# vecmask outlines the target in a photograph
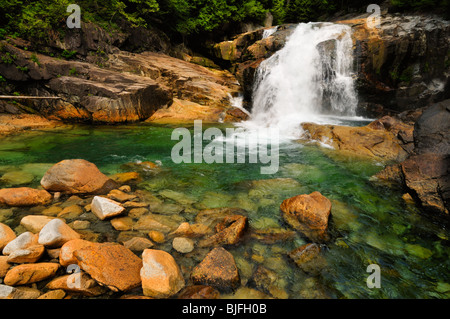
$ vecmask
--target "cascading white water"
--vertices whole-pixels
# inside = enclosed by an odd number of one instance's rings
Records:
[[[302,134],[299,124],[303,122],[332,123],[334,118],[341,116],[354,116],[357,103],[357,97],[352,76],[353,61],[351,31],[350,26],[328,23],[309,23],[298,25],[283,48],[268,59],[262,62],[256,73],[253,95],[253,104],[250,120],[241,125],[250,131],[259,127],[271,127],[278,126],[281,136],[296,138]]]

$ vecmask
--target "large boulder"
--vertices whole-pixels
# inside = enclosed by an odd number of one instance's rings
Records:
[[[69,194],[106,194],[117,186],[115,182],[99,171],[96,165],[85,160],[81,159],[72,159],[70,160],[64,160],[51,167],[45,174],[41,180],[41,184],[46,190],[56,192],[61,192]]]
[[[304,136],[308,139],[311,139],[332,146],[334,149],[345,152],[348,154],[357,155],[365,157],[369,157],[384,161],[388,161],[393,160],[400,161],[406,158],[408,154],[407,149],[403,142],[399,139],[395,133],[388,129],[379,120],[364,127],[356,127],[332,125],[324,125],[312,123],[304,123],[300,125],[305,132]]]
[[[169,89],[150,78],[103,68],[89,63],[59,59],[39,54],[35,54],[39,64],[32,61],[31,57],[32,53],[2,41],[2,49],[17,58],[10,64],[0,64],[0,72],[6,79],[21,82],[45,83],[44,87],[40,85],[29,87],[29,93],[33,95],[53,96],[58,95],[61,100],[36,100],[31,102],[34,109],[48,118],[61,120],[110,123],[130,122],[144,120],[151,116],[158,109],[172,104],[172,94]],[[27,70],[26,72],[18,70],[17,66]],[[24,89],[28,90],[25,84]]]
[[[21,187],[19,188],[10,188],[0,189],[0,204],[11,206],[31,206],[44,205],[50,203],[52,200],[52,195],[45,190],[40,190],[27,187]]]
[[[328,228],[328,221],[332,206],[330,200],[325,197],[318,191],[309,194],[298,195],[284,200],[280,206],[283,218],[288,224],[309,238],[314,241],[326,241],[330,238],[327,232]]]
[[[382,13],[379,28],[368,27],[366,14],[351,20],[338,21],[336,22],[351,25],[357,68],[359,99],[361,105],[381,105],[385,112],[392,110],[396,112],[418,108],[449,97],[448,93],[449,79],[448,51],[450,47],[450,26],[448,22],[435,16],[425,15],[418,15],[390,14]]]
[[[437,103],[424,110],[422,114],[414,125],[414,136],[415,152],[421,154],[427,153],[446,154],[450,154],[450,99]]]

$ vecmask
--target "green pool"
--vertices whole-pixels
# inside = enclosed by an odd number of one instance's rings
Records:
[[[173,127],[161,126],[130,125],[98,127],[76,126],[71,128],[44,132],[38,131],[0,138],[0,176],[6,176],[0,180],[0,187],[11,187],[21,185],[36,187],[45,171],[53,164],[64,159],[81,158],[95,163],[104,174],[112,174],[126,170],[123,164],[141,161],[161,162],[163,169],[160,173],[146,176],[136,187],[149,191],[158,196],[169,191],[189,199],[188,208],[240,207],[247,210],[251,229],[289,229],[280,216],[279,205],[285,199],[295,195],[319,191],[331,200],[333,205],[330,226],[332,239],[322,250],[327,266],[318,274],[305,273],[287,256],[291,250],[309,241],[298,235],[288,241],[265,244],[248,236],[239,246],[228,248],[235,258],[239,269],[243,286],[262,289],[252,276],[258,267],[263,266],[271,275],[263,289],[266,294],[279,298],[450,298],[450,261],[449,230],[439,222],[424,216],[411,204],[405,202],[400,191],[372,181],[370,177],[382,169],[384,164],[374,161],[340,156],[332,150],[313,145],[291,142],[280,145],[280,167],[275,175],[261,175],[259,164],[174,164],[171,159],[171,149],[177,142],[170,139]],[[366,280],[370,274],[366,270],[369,264],[378,264],[381,270],[381,288],[368,288]],[[16,227],[19,221],[0,208],[0,221]],[[180,264],[192,265],[194,261],[177,253],[176,258]],[[243,289],[239,295],[222,294],[222,297],[254,297]],[[185,220],[192,221],[194,214],[184,213]],[[266,178],[266,182],[248,183]],[[177,203],[176,197],[166,201]],[[161,248],[169,250],[169,245]]]

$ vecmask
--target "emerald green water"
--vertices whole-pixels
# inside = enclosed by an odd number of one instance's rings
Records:
[[[260,164],[174,164],[171,159],[171,148],[178,142],[170,139],[173,126],[133,126],[95,127],[76,126],[70,129],[44,132],[32,132],[0,139],[0,176],[13,172],[20,177],[12,184],[5,179],[0,179],[0,188],[22,185],[38,187],[40,178],[51,165],[64,159],[81,158],[93,162],[107,175],[129,170],[123,164],[140,161],[161,161],[163,170],[159,173],[147,175],[136,187],[147,190],[160,197],[169,190],[177,192],[179,198],[166,199],[170,204],[188,198],[189,213],[182,213],[183,219],[193,223],[196,210],[219,207],[241,207],[248,211],[250,229],[280,228],[289,229],[280,216],[279,205],[285,199],[295,195],[319,191],[331,200],[333,205],[330,225],[331,241],[324,246],[322,252],[327,265],[320,275],[312,275],[301,271],[287,255],[291,250],[309,241],[297,234],[291,241],[265,244],[249,237],[236,247],[226,247],[235,257],[244,286],[255,287],[251,276],[260,264],[274,274],[264,293],[280,298],[450,298],[450,262],[449,231],[444,225],[427,217],[411,204],[405,202],[400,191],[372,181],[369,178],[384,167],[381,163],[338,155],[332,150],[313,145],[291,142],[280,146],[280,170],[274,175],[260,175]],[[381,269],[381,288],[367,288],[366,279],[371,274],[365,271],[369,264],[378,264]],[[195,262],[180,254],[173,254],[179,263],[189,265]],[[247,181],[275,178],[290,178],[251,185]],[[242,292],[237,295],[222,293],[223,297],[253,297]],[[13,219],[3,218],[6,223]],[[169,251],[170,246],[161,247]]]

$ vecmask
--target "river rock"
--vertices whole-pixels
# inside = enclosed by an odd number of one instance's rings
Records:
[[[66,295],[65,291],[61,289],[57,289],[55,290],[51,290],[39,296],[37,299],[58,300],[63,299]]]
[[[188,238],[182,237],[176,237],[173,239],[172,246],[177,252],[185,254],[191,252],[194,248],[195,244],[193,240]]]
[[[313,244],[309,243],[309,244],[304,245],[293,250],[289,253],[289,257],[296,263],[298,267],[307,273],[314,275],[318,275],[325,266],[326,262],[324,258],[320,255],[321,250],[320,246],[314,243]]]
[[[60,219],[53,219],[44,226],[39,233],[39,238],[38,243],[51,248],[60,247],[70,240],[80,238],[80,234],[79,234],[72,229],[64,222]]]
[[[193,286],[188,286],[183,289],[178,296],[178,299],[219,299],[220,295],[219,291],[210,286],[200,285],[191,285]]]
[[[362,127],[355,127],[332,125],[324,125],[312,123],[303,123],[301,126],[305,132],[305,137],[309,140],[319,141],[347,154],[373,158],[383,161],[395,160],[398,161],[404,160],[408,154],[402,146],[403,142],[387,129],[374,128],[374,125],[369,125]]]
[[[72,159],[68,160],[64,160],[51,167],[45,174],[41,180],[41,184],[47,191],[59,192],[71,194],[105,194],[116,187],[116,183],[99,171],[96,165],[85,160],[81,159]]]
[[[172,235],[170,236],[186,237],[193,238],[202,237],[213,232],[213,230],[207,226],[203,224],[190,224],[187,222],[185,222],[180,224],[178,228],[173,232],[168,235]]]
[[[135,252],[141,252],[153,246],[153,244],[149,239],[141,237],[133,237],[123,243],[125,247]]]
[[[24,226],[27,231],[34,233],[39,233],[45,225],[49,222],[55,218],[43,215],[28,215],[24,217],[20,220],[20,225]]]
[[[46,286],[47,289],[58,290],[66,291],[80,294],[86,296],[98,296],[103,294],[108,291],[106,288],[99,286],[97,282],[84,272],[80,271],[80,272],[59,277],[56,278],[50,281]]]
[[[18,188],[12,188],[0,189],[0,204],[4,204],[10,206],[28,206],[45,205],[51,202],[52,198],[51,194],[44,190],[39,190],[26,187],[22,187]]]
[[[144,295],[157,298],[167,298],[176,294],[186,285],[180,269],[173,257],[166,252],[160,250],[146,249],[142,255],[142,260],[143,264],[140,273]]]
[[[2,182],[9,185],[10,186],[16,186],[23,185],[31,183],[34,179],[34,175],[30,173],[23,171],[11,171],[6,173],[0,178],[0,182]]]
[[[75,250],[73,254],[76,258],[81,269],[88,273],[96,281],[114,291],[127,291],[139,286],[141,284],[140,271],[142,264],[142,260],[138,257],[130,250],[119,244],[111,243],[105,243],[103,244],[91,245]]]
[[[6,274],[11,266],[11,264],[9,264],[7,260],[8,260],[8,256],[0,256],[0,278],[3,278]]]
[[[13,251],[21,249],[25,249],[33,245],[37,244],[38,240],[38,236],[30,232],[24,232],[11,241],[4,247],[2,251],[3,255],[10,255]]]
[[[4,283],[11,286],[31,284],[37,282],[53,277],[61,265],[54,263],[34,263],[32,264],[23,264],[16,266],[9,270],[4,279]]]
[[[95,196],[92,201],[91,206],[91,210],[100,220],[104,220],[104,219],[116,216],[122,213],[125,209],[121,204],[113,200],[103,197],[99,196]]]
[[[6,285],[0,284],[0,299],[35,299],[39,297],[41,293],[38,289],[31,288],[27,287],[14,287]]]
[[[0,223],[0,251],[3,250],[6,245],[17,237],[15,233],[9,226],[2,223]]]
[[[76,264],[78,263],[78,259],[74,256],[74,252],[80,249],[90,246],[98,245],[98,243],[96,243],[89,241],[81,239],[72,239],[64,244],[61,248],[59,252],[59,261],[62,266],[66,267],[70,265],[71,264]]]
[[[191,274],[191,278],[194,284],[196,284],[212,286],[220,290],[228,290],[237,288],[240,283],[240,277],[233,255],[223,248],[222,247],[218,247],[209,252],[199,265],[197,265],[193,270]]]
[[[284,200],[280,206],[282,216],[286,222],[294,228],[302,233],[312,240],[324,241],[328,240],[328,236],[327,232],[328,226],[328,220],[331,210],[331,202],[320,193],[316,191],[310,194],[297,195],[297,196]]]
[[[248,221],[247,217],[239,215],[234,215],[232,216],[226,216],[215,228],[217,233],[212,236],[202,240],[198,243],[199,247],[230,245],[237,244],[242,237],[248,225]]]
[[[117,189],[113,189],[108,193],[107,197],[111,199],[119,202],[123,202],[130,201],[138,197],[135,195],[128,194],[122,191]]]
[[[11,263],[34,263],[38,261],[43,255],[45,251],[45,247],[42,245],[35,245],[22,249],[18,249],[13,251],[8,257],[8,262]]]

